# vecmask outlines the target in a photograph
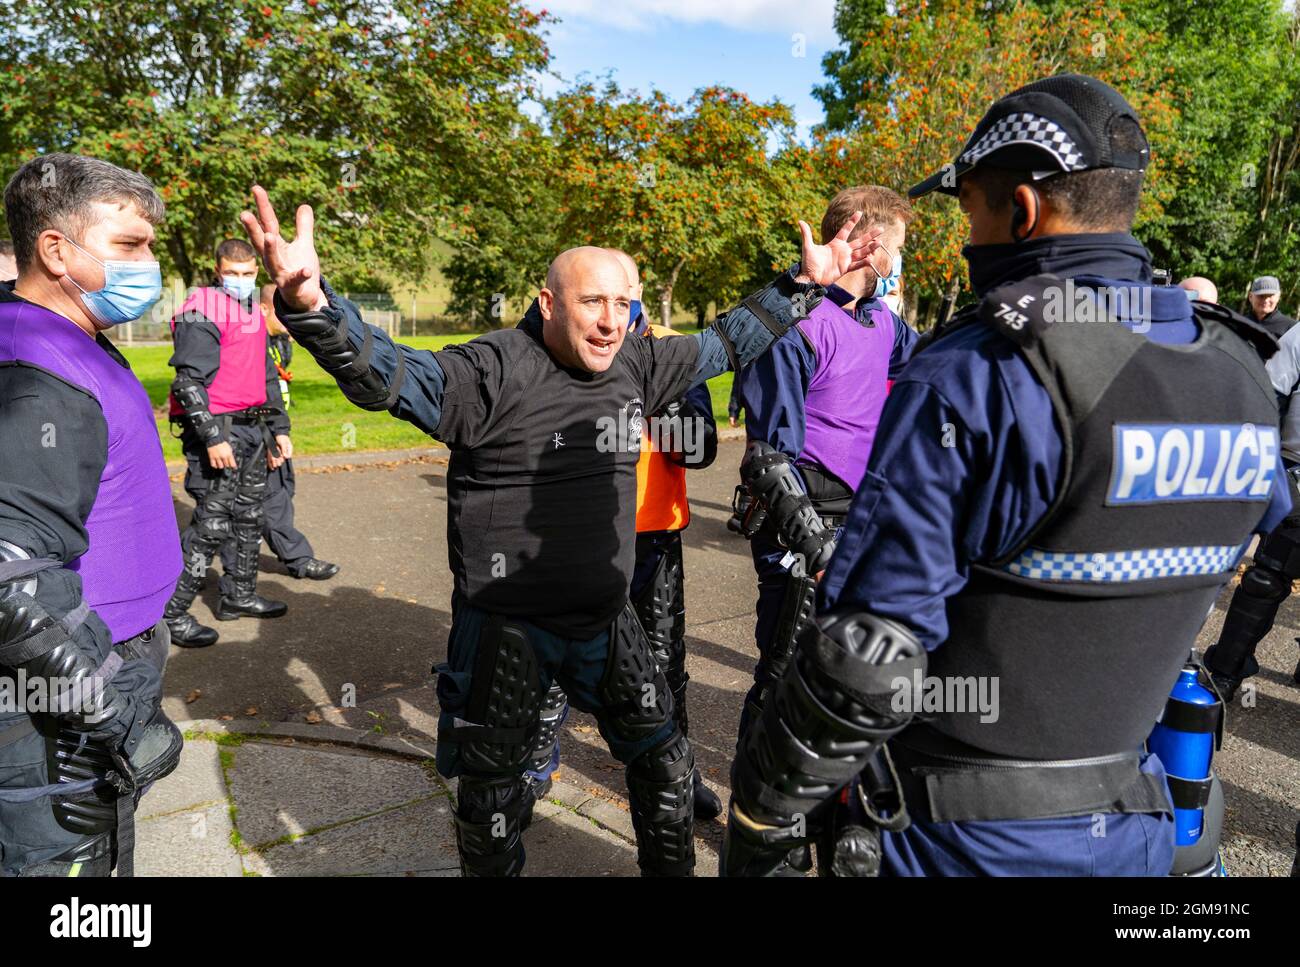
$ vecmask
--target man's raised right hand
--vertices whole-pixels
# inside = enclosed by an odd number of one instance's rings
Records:
[[[309,205],[299,205],[296,214],[296,238],[288,243],[280,233],[279,222],[265,190],[254,184],[252,191],[258,215],[245,211],[239,215],[251,243],[261,258],[268,274],[279,290],[282,298],[289,307],[303,312],[319,310],[327,304],[322,288],[319,260],[314,245],[314,213]]]

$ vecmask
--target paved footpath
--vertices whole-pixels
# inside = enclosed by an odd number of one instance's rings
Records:
[[[166,676],[165,708],[190,736],[179,770],[144,797],[139,814],[138,875],[457,875],[450,788],[432,769],[437,706],[429,670],[445,656],[451,584],[446,550],[445,454],[407,454],[297,461],[297,519],[321,557],[342,564],[342,574],[328,582],[295,581],[263,549],[261,593],[289,602],[290,614],[275,621],[214,622],[215,586],[195,606],[196,617],[220,630],[223,640],[208,650],[173,649]],[[724,527],[743,444],[723,442],[714,467],[691,474],[693,522],[686,533],[690,730],[705,779],[724,799],[739,710],[756,655],[752,642],[754,579],[747,545]],[[1218,768],[1227,788],[1228,819],[1224,856],[1233,875],[1286,875],[1294,854],[1293,831],[1300,816],[1300,690],[1290,683],[1300,625],[1299,595],[1285,604],[1277,627],[1260,649],[1261,674],[1251,708],[1234,707]],[[564,727],[562,772],[526,837],[528,875],[636,875],[635,854],[620,765],[607,753],[590,717],[574,712]],[[714,875],[722,827],[717,821],[697,826],[698,874]],[[1222,625],[1226,592],[1202,633],[1202,648]],[[188,521],[189,505],[176,476],[173,483],[179,521]]]

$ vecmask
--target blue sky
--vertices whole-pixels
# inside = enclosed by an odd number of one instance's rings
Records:
[[[545,9],[561,18],[548,31],[552,70],[562,75],[564,83],[548,78],[542,86],[550,94],[585,72],[595,78],[611,70],[619,86],[647,92],[656,87],[681,102],[698,88],[718,83],[735,88],[762,102],[778,98],[794,109],[801,138],[825,116],[810,88],[822,82],[821,58],[837,41],[833,28],[834,0],[556,0],[529,0],[531,10]]]

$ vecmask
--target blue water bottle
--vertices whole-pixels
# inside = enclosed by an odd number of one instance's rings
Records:
[[[1165,767],[1175,810],[1177,847],[1187,847],[1197,843],[1203,832],[1205,807],[1209,800],[1212,783],[1211,766],[1214,754],[1222,742],[1223,706],[1217,694],[1203,680],[1201,667],[1192,658],[1182,669],[1160,718],[1147,741],[1148,750],[1158,756]]]

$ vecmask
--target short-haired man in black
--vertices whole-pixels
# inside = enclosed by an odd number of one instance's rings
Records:
[[[625,268],[609,250],[585,246],[559,254],[523,323],[435,353],[397,345],[324,284],[313,243],[311,208],[298,208],[296,240],[286,243],[264,190],[253,188],[259,214],[241,217],[277,288],[277,312],[296,339],[337,381],[345,396],[363,408],[389,411],[429,432],[453,451],[448,471],[449,551],[455,582],[448,662],[438,668],[439,721],[438,770],[460,779],[455,820],[463,872],[470,875],[515,875],[523,866],[522,822],[530,803],[522,776],[537,735],[542,698],[554,679],[577,708],[593,713],[613,754],[625,764],[640,870],[651,875],[690,875],[694,868],[692,750],[673,719],[672,692],[627,598],[634,560],[637,445],[608,437],[610,425],[639,434],[633,414],[653,413],[700,381],[756,358],[822,297],[823,286],[862,265],[877,245],[870,234],[849,243],[856,215],[829,245],[815,246],[804,224],[803,274],[786,273],[699,335],[667,339],[626,338],[633,295]]]

